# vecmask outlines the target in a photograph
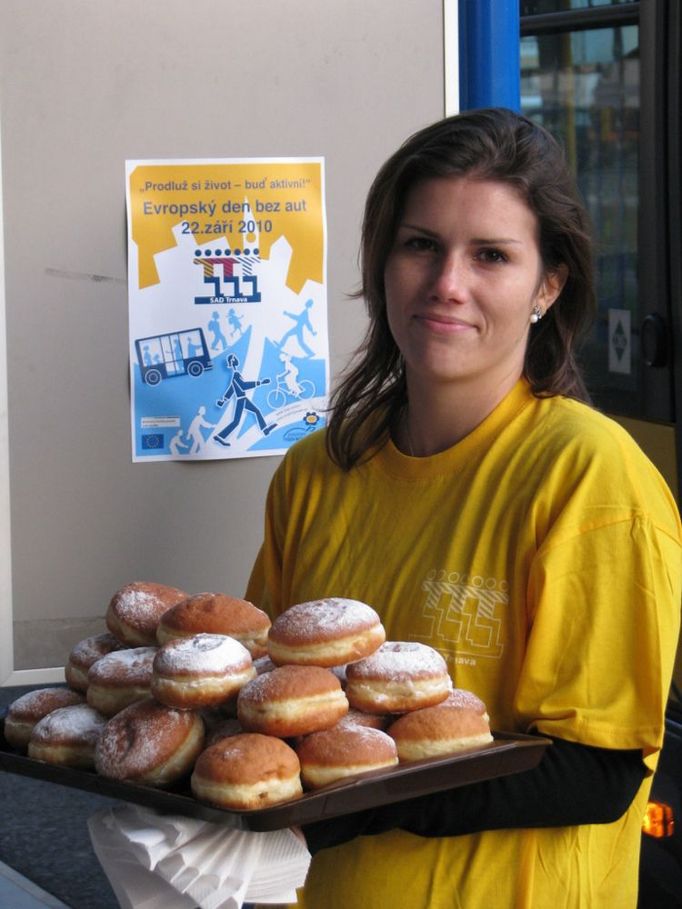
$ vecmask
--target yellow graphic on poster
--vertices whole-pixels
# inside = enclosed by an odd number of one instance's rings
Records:
[[[273,159],[246,159],[126,161],[129,257],[128,266],[133,460],[137,461],[227,458],[281,454],[296,440],[323,425],[329,385],[329,364],[326,289],[326,225],[323,158]]]

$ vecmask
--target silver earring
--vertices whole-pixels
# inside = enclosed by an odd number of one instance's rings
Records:
[[[535,324],[539,322],[543,315],[542,309],[540,308],[538,304],[535,304],[533,308],[532,312],[530,316],[530,323]]]

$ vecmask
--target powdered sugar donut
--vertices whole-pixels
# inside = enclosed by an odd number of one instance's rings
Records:
[[[332,672],[321,667],[286,665],[257,677],[242,688],[237,698],[237,713],[239,721],[246,731],[262,733],[286,738],[306,734],[332,726],[348,711],[348,702],[339,681]]]
[[[275,619],[268,634],[268,650],[272,661],[279,665],[292,664],[335,667],[363,658],[375,651],[385,641],[385,632],[378,614],[368,605],[356,600],[337,597],[331,597],[302,603],[292,606]]]
[[[88,769],[94,767],[94,755],[96,744],[108,719],[87,704],[78,704],[57,709],[48,714],[35,725],[28,746],[28,757],[53,764]]]
[[[91,665],[99,659],[111,652],[122,649],[126,646],[122,644],[110,633],[106,632],[101,634],[89,637],[77,643],[70,652],[65,670],[65,677],[69,687],[80,692],[86,692],[88,684],[88,671]]]
[[[172,639],[162,646],[154,656],[151,686],[151,694],[161,702],[169,706],[185,709],[217,706],[229,700],[250,680],[257,676],[249,651],[237,640],[229,636],[216,634],[198,634],[191,637]]]
[[[434,705],[444,700],[452,690],[452,682],[444,659],[433,647],[417,642],[387,642],[372,655],[347,667],[346,693],[351,706],[370,713],[400,713]]]
[[[452,754],[462,750],[486,745],[493,741],[485,706],[479,698],[469,692],[458,690],[458,697],[448,698],[438,705],[406,713],[390,725],[387,732],[395,741],[401,763],[442,755]]]
[[[236,810],[258,809],[299,798],[302,794],[299,760],[294,750],[279,738],[255,733],[247,733],[223,739],[207,748],[198,758],[191,779],[191,787],[196,798],[219,807]]]
[[[451,706],[459,708],[463,710],[470,710],[484,717],[487,722],[489,718],[486,705],[479,697],[469,690],[457,688],[453,688],[446,699],[442,702],[442,706]]]
[[[152,646],[157,644],[156,634],[159,621],[163,613],[180,601],[188,597],[188,593],[177,588],[151,582],[133,582],[122,587],[113,596],[108,606],[105,617],[107,628],[120,642],[129,647]]]
[[[34,726],[44,717],[55,710],[64,707],[84,703],[83,695],[64,687],[47,687],[28,692],[10,703],[4,725],[4,734],[7,741],[12,747],[25,749],[28,745]]]
[[[367,713],[354,708],[350,708],[347,714],[339,720],[336,726],[357,726],[385,730],[393,718],[385,715]]]
[[[87,702],[106,716],[112,716],[130,704],[150,696],[153,660],[157,652],[156,647],[141,647],[118,650],[108,654],[93,663],[88,672]]]
[[[198,712],[167,707],[150,698],[130,705],[108,721],[101,734],[95,750],[95,769],[103,776],[158,787],[169,785],[189,774],[204,744],[204,724]]]
[[[394,766],[399,762],[395,742],[383,731],[363,726],[348,724],[338,724],[333,728],[306,736],[296,749],[301,766],[302,781],[306,788],[316,789],[343,779]]]
[[[249,652],[254,659],[263,656],[267,653],[267,634],[271,624],[267,614],[248,601],[223,594],[204,592],[191,596],[172,607],[161,616],[157,630],[158,643],[162,644],[172,639],[191,636],[201,633],[228,635],[239,641]]]

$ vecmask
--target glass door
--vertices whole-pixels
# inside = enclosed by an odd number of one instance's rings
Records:
[[[628,0],[527,0],[521,3],[521,106],[524,113],[547,127],[562,140],[591,216],[594,231],[598,311],[593,329],[582,348],[581,356],[589,388],[597,405],[610,413],[656,421],[674,420],[667,249],[665,80],[666,64],[664,25],[657,0],[639,3]]]

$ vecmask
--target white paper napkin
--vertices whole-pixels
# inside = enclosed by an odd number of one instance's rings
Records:
[[[89,819],[88,826],[94,850],[123,909],[239,909],[244,902],[273,903],[296,903],[296,889],[304,884],[311,857],[301,838],[290,830],[257,833],[239,829],[239,820],[236,816],[234,827],[173,815],[165,815],[148,808],[132,804],[99,811]]]

